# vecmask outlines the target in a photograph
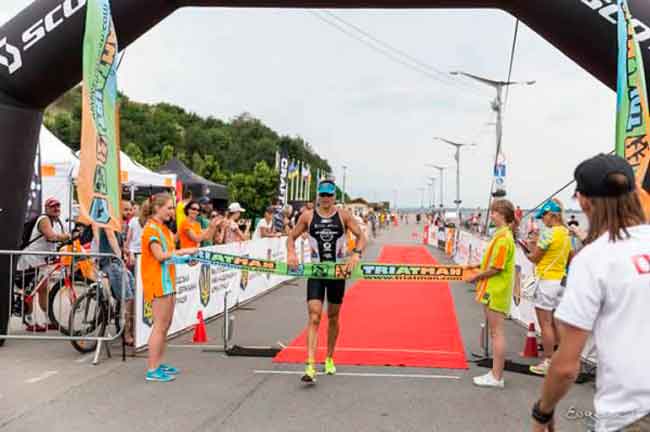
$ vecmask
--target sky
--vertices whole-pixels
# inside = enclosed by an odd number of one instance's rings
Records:
[[[450,81],[448,71],[459,70],[497,80],[507,79],[515,18],[499,10],[332,10],[189,8],[179,10],[127,48],[118,76],[119,86],[131,99],[147,103],[170,102],[196,113],[230,119],[246,111],[282,134],[304,137],[331,165],[338,182],[342,184],[343,166],[347,166],[346,189],[352,197],[396,202],[399,207],[429,205],[431,195],[427,180],[439,172],[424,165],[428,162],[449,167],[444,173],[443,194],[445,204],[451,206],[456,196],[456,167],[453,147],[434,140],[434,136],[478,145],[461,149],[460,195],[465,207],[487,206],[496,145],[494,119],[490,104],[496,95],[494,89],[465,79]],[[508,163],[507,197],[522,208],[532,207],[572,179],[573,170],[581,160],[613,148],[615,127],[615,94],[531,30],[521,23],[511,80],[536,80],[533,86],[512,86],[504,115],[503,149]],[[371,42],[332,17],[329,12],[438,71],[409,68],[366,46]],[[29,4],[31,0],[1,0],[0,24]],[[559,195],[570,209],[577,207],[569,192]],[[321,16],[349,30],[345,32],[322,20]],[[435,201],[440,203],[439,182],[436,178]],[[349,36],[351,32],[367,43]]]

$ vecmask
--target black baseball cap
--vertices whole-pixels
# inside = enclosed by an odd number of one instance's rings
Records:
[[[601,154],[586,160],[579,164],[574,173],[574,177],[576,181],[576,192],[588,197],[612,197],[619,196],[634,191],[636,187],[634,172],[630,164],[624,159],[615,155],[607,155]],[[613,174],[621,174],[625,176],[627,180],[627,184],[623,186],[610,181],[609,176]]]

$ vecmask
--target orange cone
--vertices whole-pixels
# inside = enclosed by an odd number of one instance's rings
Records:
[[[203,316],[202,311],[198,311],[197,316],[198,323],[195,326],[195,331],[193,337],[193,343],[199,344],[201,343],[205,343],[208,341],[207,336],[206,328]]]
[[[521,354],[522,357],[530,357],[534,358],[538,357],[538,350],[537,341],[534,323],[530,323],[529,326],[525,343],[524,351]]]

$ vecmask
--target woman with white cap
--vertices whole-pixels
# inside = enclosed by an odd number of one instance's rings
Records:
[[[564,290],[563,281],[566,276],[566,269],[572,253],[570,236],[564,220],[562,203],[556,197],[546,202],[537,212],[536,219],[541,219],[546,228],[538,237],[533,237],[529,242],[529,252],[526,256],[535,266],[535,273],[538,278],[534,296],[534,302],[536,314],[540,327],[544,352],[544,360],[538,365],[530,367],[531,372],[540,375],[546,375],[556,345],[559,339],[556,326],[552,314],[559,304]]]
[[[228,208],[228,215],[225,221],[224,243],[240,242],[250,239],[250,221],[246,222],[246,229],[242,232],[239,226],[238,221],[242,213],[246,211],[238,202],[233,202]]]

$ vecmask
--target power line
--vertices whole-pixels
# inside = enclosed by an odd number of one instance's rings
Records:
[[[431,65],[424,62],[401,49],[395,47],[371,34],[362,28],[344,19],[329,11],[323,11],[322,13],[326,14],[346,26],[351,28],[369,39],[390,51],[410,61],[420,67],[431,71],[440,77],[451,85],[462,85],[468,89],[475,90],[477,88],[462,81],[452,77],[445,72]]]
[[[508,75],[506,82],[510,82],[511,78],[514,60],[515,54],[516,45],[517,41],[519,24],[518,18],[515,23],[515,27],[511,51],[509,68]],[[504,112],[508,102],[509,90],[510,86],[507,86],[504,101],[503,108]]]
[[[468,89],[464,89],[458,86],[457,81],[445,81],[438,76],[441,72],[431,66],[429,66],[422,62],[413,60],[414,58],[400,50],[378,39],[361,29],[345,21],[331,13],[327,12],[333,18],[328,18],[321,14],[312,10],[308,10],[309,13],[325,23],[335,28],[350,37],[362,43],[371,49],[385,56],[391,60],[399,64],[423,75],[439,83],[447,85],[454,86],[460,90],[470,91]],[[360,37],[355,33],[332,19],[338,20],[362,35],[380,45],[378,46],[365,39]],[[408,62],[400,57],[410,58]],[[432,69],[436,73],[431,72]]]

